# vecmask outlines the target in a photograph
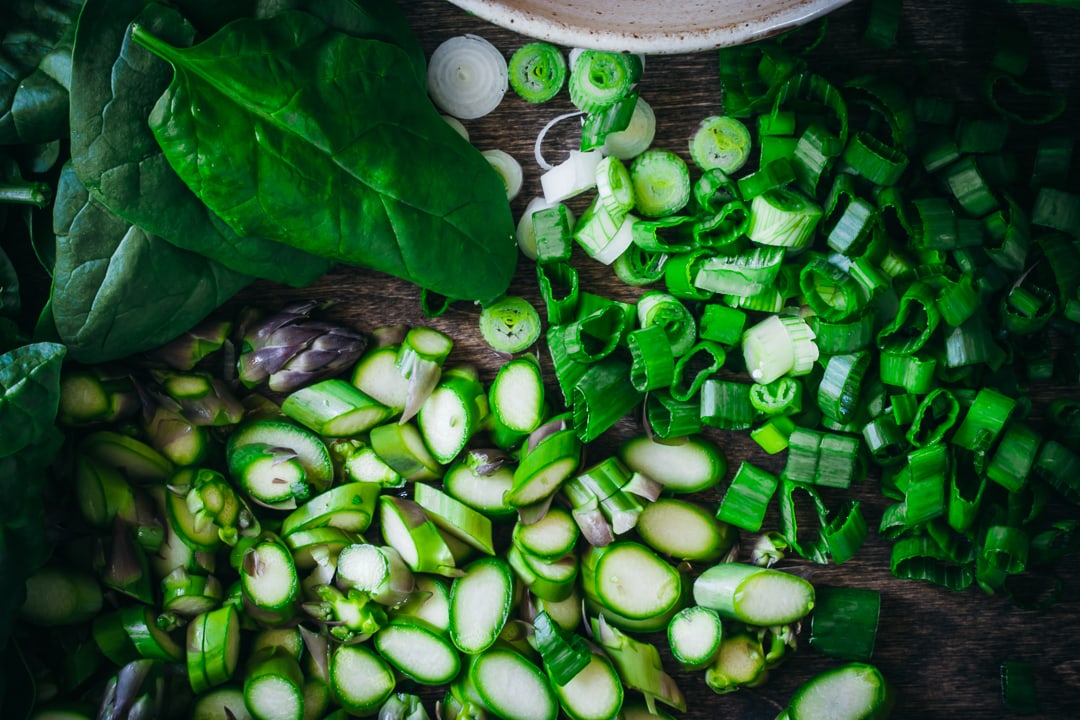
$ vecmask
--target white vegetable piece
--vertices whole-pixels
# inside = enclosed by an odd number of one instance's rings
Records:
[[[523,171],[519,162],[507,152],[499,149],[490,149],[482,152],[482,154],[499,174],[503,180],[506,187],[507,199],[512,200],[519,194],[523,184]]]
[[[599,149],[585,152],[572,150],[568,159],[544,173],[540,178],[545,200],[552,204],[564,201],[596,186],[596,169],[603,156]]]
[[[427,77],[427,89],[432,100],[439,109],[454,117],[465,120],[482,117],[493,111],[501,102],[509,86],[507,62],[500,51],[488,41],[478,35],[468,34],[450,38],[440,44],[432,54],[428,64]]]
[[[635,105],[631,120],[627,128],[607,135],[602,149],[605,155],[610,155],[623,160],[629,160],[640,154],[650,147],[655,137],[656,125],[655,115],[651,107],[643,98],[639,97]]]

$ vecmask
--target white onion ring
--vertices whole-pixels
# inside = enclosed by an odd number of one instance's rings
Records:
[[[482,154],[503,179],[507,193],[507,200],[513,200],[519,193],[523,184],[523,171],[521,166],[515,158],[503,150],[496,149],[482,151]]]
[[[535,261],[538,257],[532,221],[532,215],[539,210],[552,207],[554,203],[549,203],[542,197],[535,197],[530,200],[518,221],[516,228],[516,241],[521,252],[528,258]]]
[[[625,130],[610,133],[606,136],[604,145],[602,149],[606,155],[611,155],[622,160],[628,160],[640,154],[650,147],[655,136],[656,124],[655,115],[651,107],[644,99],[639,96],[634,108],[630,123]]]
[[[538,165],[541,169],[546,171],[551,170],[554,166],[545,160],[542,153],[542,144],[548,132],[558,123],[564,120],[585,115],[584,111],[575,111],[560,115],[555,117],[547,122],[538,135],[534,145],[534,156]]]
[[[460,120],[448,114],[442,114],[441,117],[451,127],[464,139],[468,142],[470,139],[470,135],[468,130]]]
[[[459,119],[475,119],[488,114],[500,104],[508,88],[508,69],[506,60],[498,49],[482,37],[470,34],[449,38],[437,47],[429,60],[427,72],[427,88],[431,99],[440,110]]]

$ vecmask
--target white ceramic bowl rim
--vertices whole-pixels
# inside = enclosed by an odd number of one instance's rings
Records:
[[[533,38],[569,47],[647,54],[666,54],[695,52],[742,44],[773,35],[809,22],[845,4],[851,0],[702,0],[683,2],[672,0],[569,0],[562,2],[547,0],[519,0],[512,2],[493,0],[449,0],[454,4],[484,20]]]

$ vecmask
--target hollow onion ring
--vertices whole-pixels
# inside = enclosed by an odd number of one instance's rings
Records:
[[[427,89],[432,100],[439,109],[454,117],[465,120],[478,118],[488,114],[499,105],[508,89],[508,69],[506,60],[498,49],[482,37],[470,34],[449,38],[437,47],[430,57],[427,72]]]

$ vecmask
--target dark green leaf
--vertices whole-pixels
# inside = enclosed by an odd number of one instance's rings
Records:
[[[288,11],[266,20],[239,20],[197,47],[175,48],[140,29],[135,37],[175,65],[175,79],[150,116],[151,127],[174,168],[202,200],[241,234],[256,234],[292,244],[324,257],[389,273],[453,299],[492,300],[504,292],[513,274],[517,253],[512,219],[502,180],[484,157],[441,118],[415,75],[406,53],[394,44],[342,35],[308,14]]]
[[[73,358],[85,362],[99,362],[139,352],[164,343],[194,325],[250,281],[246,276],[234,272],[209,259],[178,248],[125,222],[89,196],[68,164],[61,175],[53,217],[58,251],[53,277],[51,307],[56,330]]]
[[[72,37],[81,2],[77,0],[6,0],[0,7],[0,116],[0,145],[47,142],[64,137],[68,127],[68,89],[70,85],[70,61]]]
[[[6,643],[10,635],[16,613],[25,599],[25,580],[43,565],[50,551],[45,536],[45,522],[42,487],[47,469],[57,455],[64,440],[63,434],[53,424],[48,424],[38,443],[27,446],[14,454],[0,458],[0,497],[4,498],[0,506],[0,586],[5,589],[0,595],[0,648]],[[51,423],[53,418],[45,407],[36,418],[36,424]],[[59,394],[58,366],[54,393]],[[49,359],[50,364],[54,362],[59,366],[59,359]],[[9,426],[1,425],[6,432]]]
[[[196,29],[200,35],[208,35],[214,32],[230,21],[255,14],[259,0],[174,0],[173,4],[177,7],[182,14]]]
[[[35,343],[16,348],[0,356],[0,457],[11,455],[30,445],[38,443],[52,431],[59,400],[59,375],[66,348],[54,343]]]
[[[18,276],[15,268],[7,254],[0,247],[0,317],[14,318],[18,316],[20,309],[20,301]]]
[[[194,41],[195,31],[176,10],[160,3],[141,0],[88,0],[80,17],[72,63],[71,134],[73,160],[76,172],[95,199],[132,224],[183,249],[201,254],[239,272],[297,286],[307,285],[327,271],[332,263],[286,245],[257,237],[241,237],[205,207],[172,170],[147,125],[147,115],[169,82],[171,67],[131,41],[127,29],[133,19],[176,44],[187,45]]]
[[[423,50],[396,1],[392,0],[258,0],[255,16],[265,18],[290,10],[301,10],[314,15],[333,28],[353,36],[389,42],[403,49],[409,57],[418,79],[425,82],[426,72],[426,62]]]

